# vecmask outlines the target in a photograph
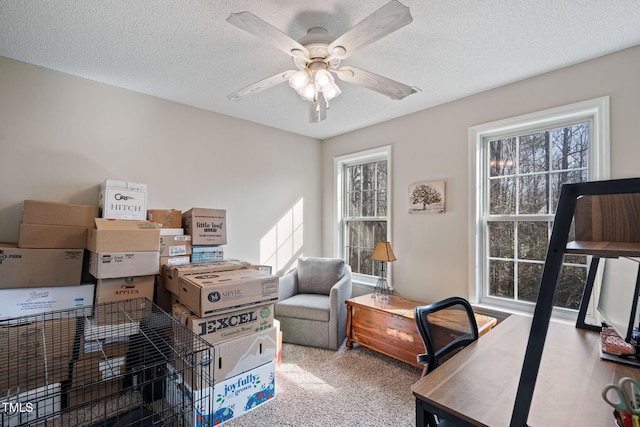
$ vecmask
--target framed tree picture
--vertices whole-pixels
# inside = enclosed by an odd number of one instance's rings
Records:
[[[422,182],[411,184],[409,186],[408,199],[409,197],[408,210],[409,213],[441,213],[445,212],[445,181],[432,181],[430,182]]]

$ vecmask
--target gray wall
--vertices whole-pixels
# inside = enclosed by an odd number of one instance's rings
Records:
[[[469,264],[468,255],[470,215],[469,210],[469,151],[468,128],[475,125],[603,96],[610,96],[611,124],[611,178],[640,176],[640,141],[638,129],[640,118],[640,47],[636,47],[474,95],[381,124],[326,140],[322,148],[323,170],[323,252],[328,255],[335,253],[335,218],[333,158],[337,156],[388,144],[392,144],[392,245],[398,260],[391,264],[391,279],[397,293],[403,296],[429,302],[453,295],[469,296]],[[446,213],[433,215],[407,214],[408,185],[417,181],[446,180]]]
[[[228,235],[224,256],[273,265],[276,270],[286,270],[299,255],[321,255],[321,196],[320,141],[102,84],[0,57],[0,231],[0,242],[17,242],[23,199],[30,199],[83,204],[97,204],[100,183],[109,178],[146,183],[148,187],[148,208],[188,210],[191,206],[227,209]]]

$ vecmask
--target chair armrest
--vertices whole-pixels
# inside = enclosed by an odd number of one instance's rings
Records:
[[[283,300],[291,297],[297,293],[297,270],[294,269],[290,272],[280,277],[278,287],[278,302]]]
[[[345,266],[345,272],[340,280],[332,287],[330,291],[331,305],[334,307],[339,307],[344,306],[347,299],[351,298],[352,292],[352,281],[351,272],[348,266]]]

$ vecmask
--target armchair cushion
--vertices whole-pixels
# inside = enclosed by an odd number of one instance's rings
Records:
[[[297,294],[292,297],[278,303],[277,310],[279,316],[301,319],[307,319],[315,321],[329,322],[330,316],[330,299],[325,296],[316,294]]]
[[[343,259],[327,258],[306,258],[298,260],[297,270],[298,286],[298,293],[329,295],[330,290],[343,275],[345,263]]]

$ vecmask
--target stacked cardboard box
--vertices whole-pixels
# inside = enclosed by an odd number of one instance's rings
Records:
[[[146,184],[130,182],[119,180],[107,179],[101,184],[99,193],[98,204],[102,218],[113,219],[142,220],[146,219],[147,188]]]
[[[160,231],[155,223],[144,220],[111,220],[96,218],[96,228],[89,231],[87,242],[89,257],[88,269],[90,274],[97,279],[95,304],[97,304],[141,297],[153,300],[155,277],[159,270]]]
[[[206,273],[184,274],[179,276],[180,298],[184,297],[183,304],[174,304],[172,314],[181,323],[213,346],[213,361],[195,361],[196,375],[183,378],[179,388],[175,382],[167,382],[167,398],[180,400],[186,397],[196,401],[212,396],[216,399],[204,399],[209,404],[196,407],[187,425],[196,426],[203,420],[215,425],[237,417],[275,397],[275,373],[278,350],[279,329],[273,316],[274,312],[273,295],[277,299],[278,278],[252,269],[237,269]],[[200,288],[191,298],[189,292],[182,294],[183,289],[191,287]],[[177,342],[176,347],[191,347],[191,342]],[[174,367],[176,373],[182,372],[185,368],[178,363]],[[203,292],[207,293],[207,303],[202,298]],[[209,279],[220,279],[208,284]],[[257,293],[253,290],[265,291]]]
[[[191,258],[191,262],[206,262],[224,260],[222,245],[227,244],[226,219],[226,210],[221,209],[199,208],[194,207],[182,214],[182,222],[187,234],[191,235],[193,248]]]

